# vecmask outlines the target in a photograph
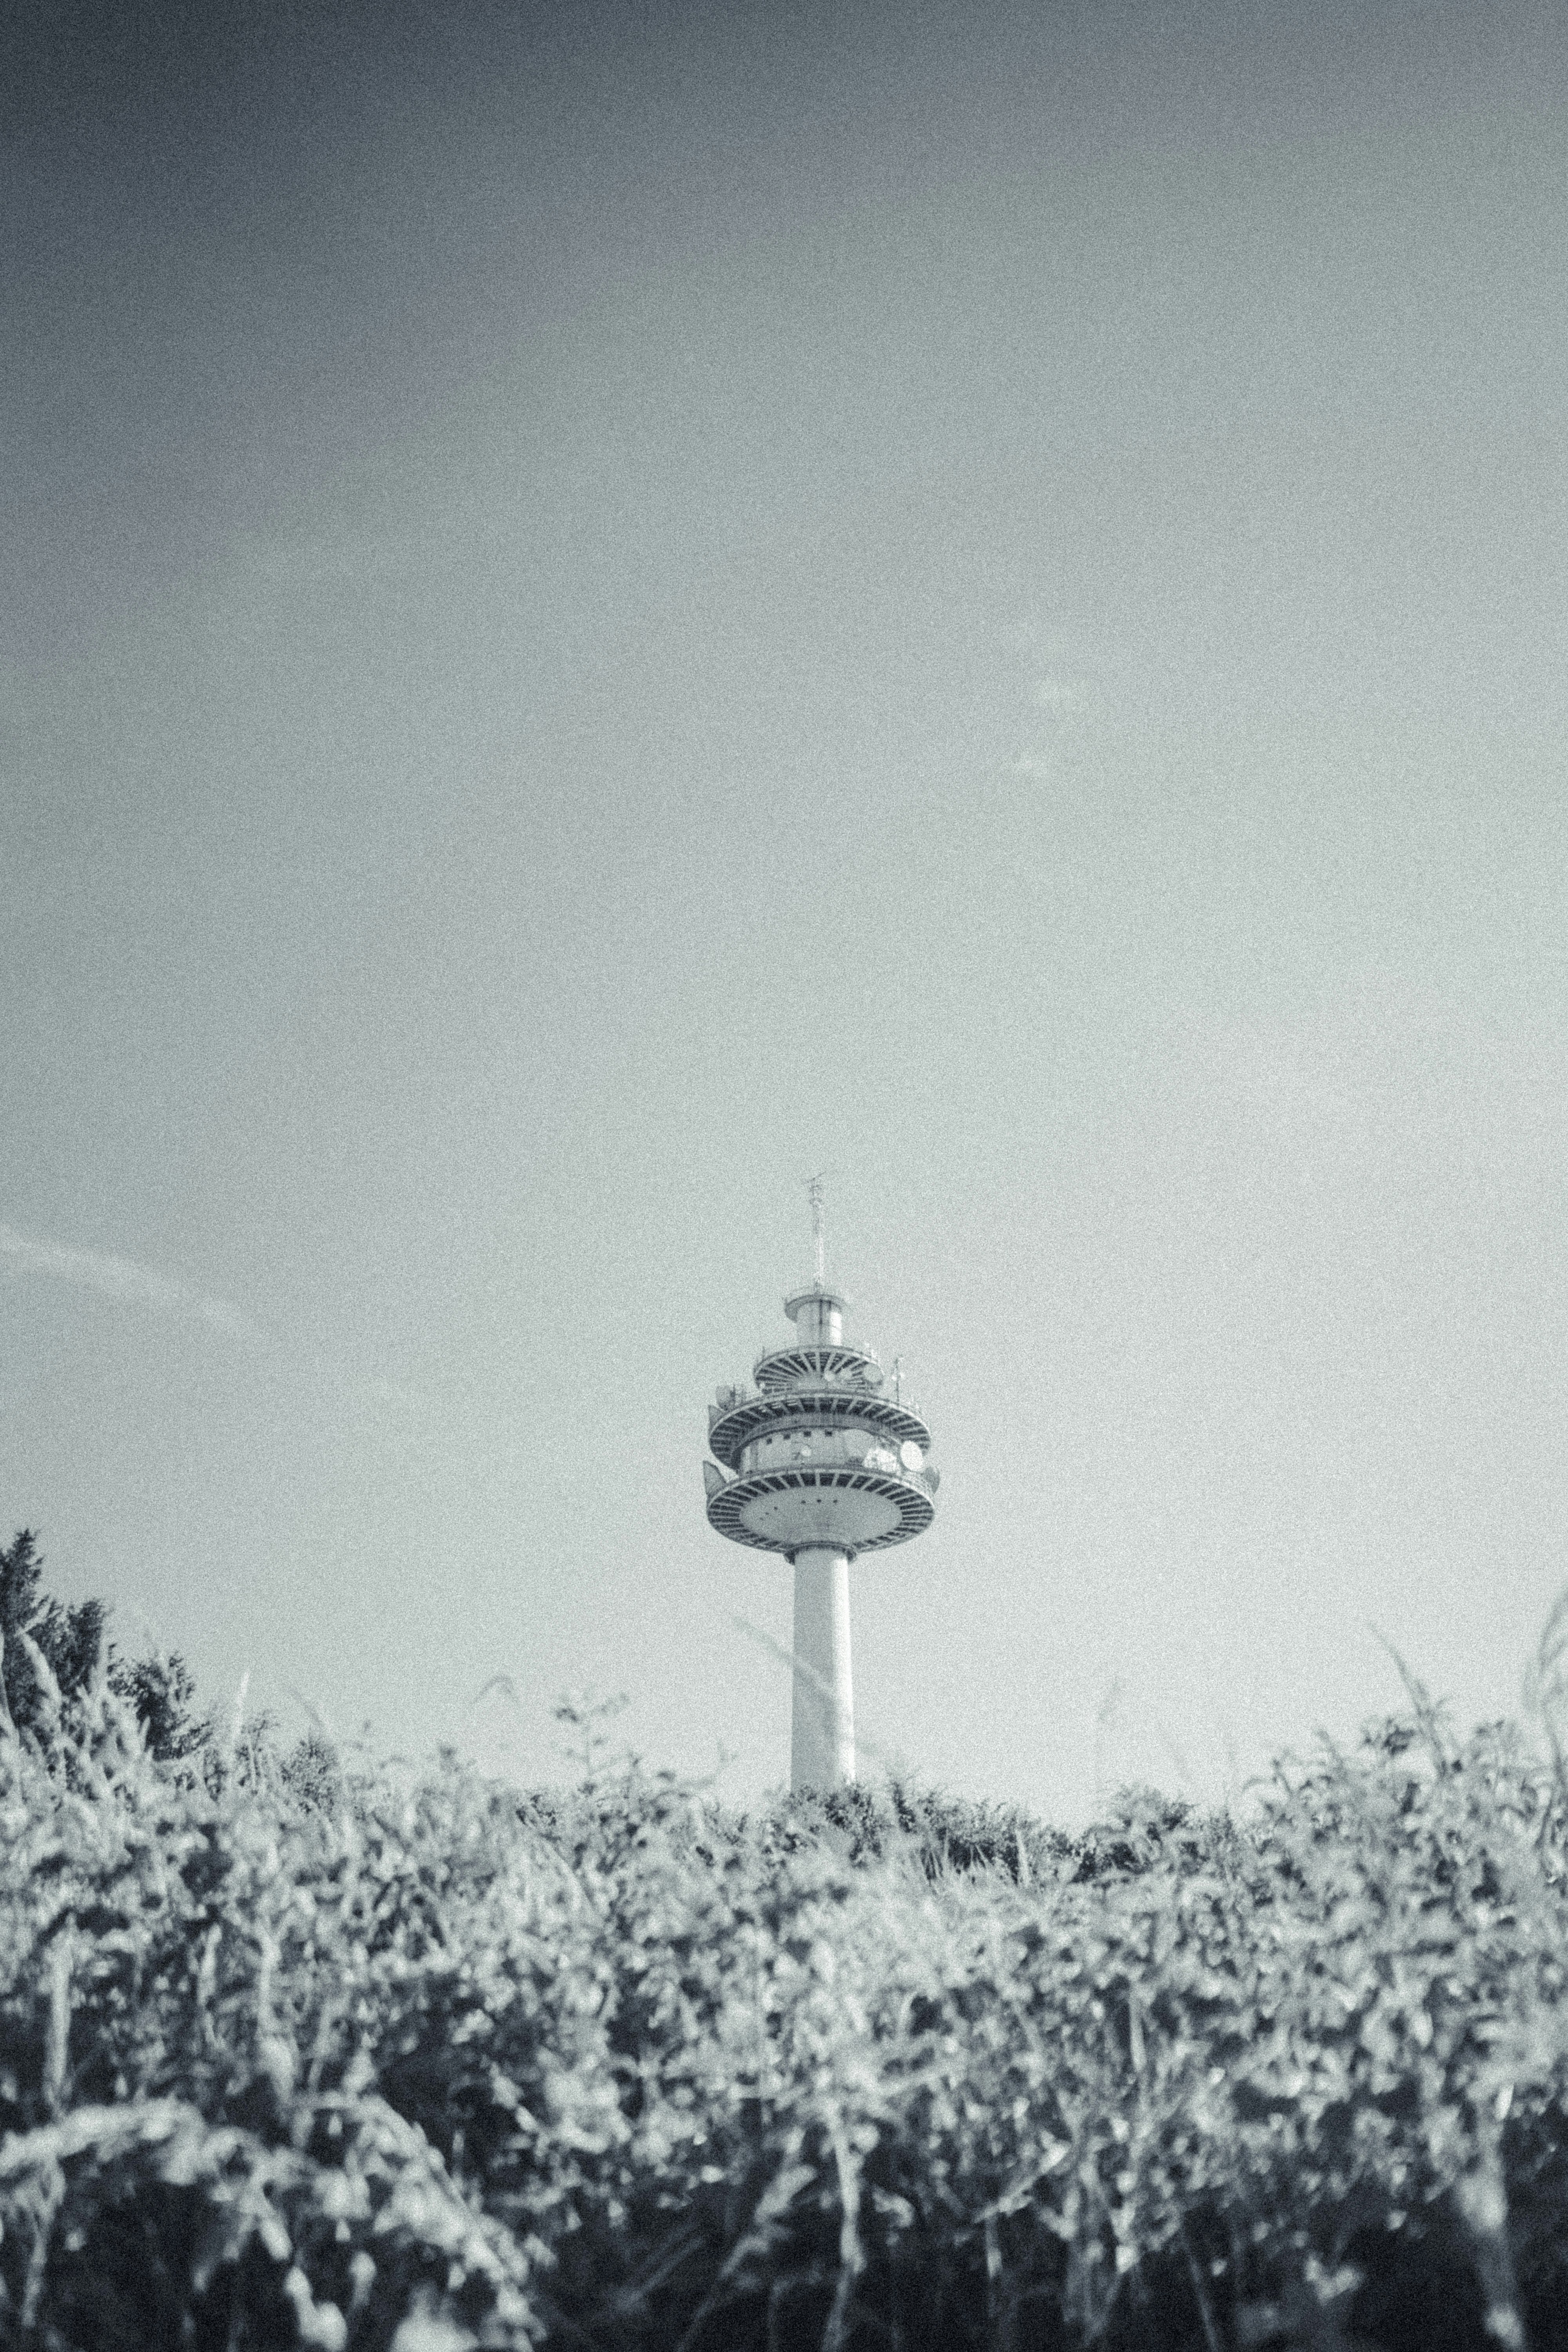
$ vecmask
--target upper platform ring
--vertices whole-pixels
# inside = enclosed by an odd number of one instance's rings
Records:
[[[883,1379],[879,1362],[872,1350],[841,1341],[797,1339],[760,1354],[753,1364],[752,1378],[762,1389],[781,1389],[805,1379],[842,1381],[858,1379],[879,1394]]]
[[[911,1440],[929,1454],[932,1443],[931,1431],[920,1413],[884,1393],[849,1387],[826,1387],[813,1381],[803,1387],[754,1392],[717,1412],[711,1423],[708,1444],[718,1460],[733,1467],[743,1447],[755,1437],[795,1427],[862,1427],[886,1437],[894,1445]]]

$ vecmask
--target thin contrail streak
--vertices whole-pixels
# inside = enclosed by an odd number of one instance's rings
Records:
[[[249,1348],[276,1356],[281,1345],[276,1334],[239,1307],[133,1261],[109,1254],[74,1248],[53,1241],[27,1236],[0,1223],[0,1259],[24,1271],[59,1280],[122,1301],[203,1323]],[[405,1408],[419,1408],[424,1400],[395,1383],[379,1380],[352,1383],[384,1402]]]
[[[200,1320],[235,1339],[254,1345],[274,1345],[270,1333],[241,1308],[143,1265],[115,1255],[72,1248],[52,1241],[33,1239],[0,1223],[0,1255],[24,1270],[49,1276],[120,1299]]]

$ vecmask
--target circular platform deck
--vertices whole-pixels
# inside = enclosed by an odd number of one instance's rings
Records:
[[[706,1509],[710,1524],[729,1539],[758,1549],[790,1554],[811,1548],[831,1549],[852,1555],[892,1546],[924,1532],[934,1517],[933,1497],[923,1475],[845,1465],[816,1467],[804,1465],[773,1467],[735,1477],[710,1496]]]

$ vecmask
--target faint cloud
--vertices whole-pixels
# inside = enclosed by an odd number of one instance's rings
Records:
[[[1048,673],[1036,680],[1031,690],[1031,699],[1035,708],[1055,717],[1062,717],[1085,708],[1087,694],[1082,681]]]
[[[413,1412],[428,1410],[429,1400],[419,1392],[397,1383],[378,1380],[368,1383],[367,1392],[377,1401],[397,1409]]]
[[[276,1334],[241,1307],[139,1263],[114,1255],[75,1248],[52,1240],[29,1236],[0,1223],[0,1265],[7,1264],[18,1272],[58,1280],[123,1302],[205,1325],[251,1349],[276,1356],[281,1347]],[[350,1381],[357,1392],[404,1412],[426,1410],[426,1399],[394,1381]],[[343,1375],[324,1365],[321,1369],[336,1381]]]
[[[1099,666],[1091,648],[1079,639],[1057,630],[1025,624],[1014,643],[1026,664],[1024,692],[1033,718],[1029,734],[1008,763],[1011,774],[1044,782],[1060,774],[1063,758],[1079,740],[1096,706],[1095,673]]]

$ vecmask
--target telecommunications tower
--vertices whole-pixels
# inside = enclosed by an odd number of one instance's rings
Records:
[[[855,1779],[848,1582],[850,1560],[920,1535],[931,1524],[939,1475],[928,1463],[931,1433],[901,1392],[901,1379],[888,1381],[873,1351],[844,1340],[846,1298],[826,1284],[822,1179],[809,1185],[815,1241],[815,1281],[784,1302],[795,1337],[757,1359],[751,1386],[721,1387],[710,1413],[710,1460],[703,1463],[709,1524],[730,1540],[785,1555],[795,1569],[791,1787],[832,1787]]]

